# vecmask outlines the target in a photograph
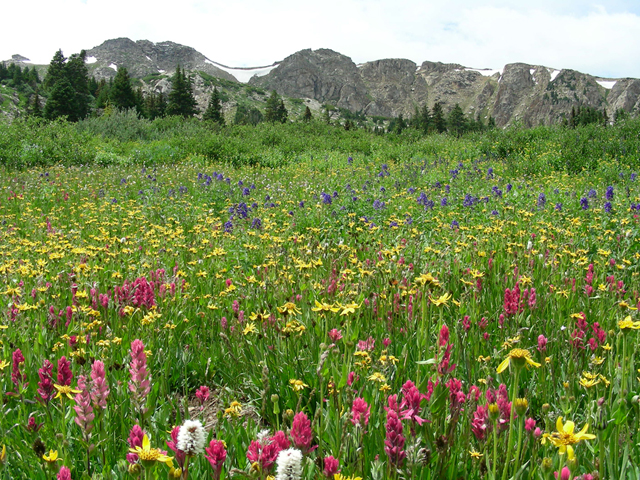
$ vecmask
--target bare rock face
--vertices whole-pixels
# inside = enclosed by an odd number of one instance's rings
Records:
[[[178,65],[187,70],[196,71],[203,71],[213,76],[232,81],[237,81],[232,75],[216,67],[202,54],[190,47],[167,41],[154,44],[146,39],[135,42],[127,38],[119,38],[105,41],[104,43],[87,51],[87,62],[92,74],[98,78],[110,78],[115,76],[118,67],[126,67],[130,76],[140,78],[159,73],[170,75],[174,73]]]
[[[353,111],[363,111],[368,103],[366,88],[362,81],[355,63],[348,57],[328,49],[311,50],[307,49],[298,52],[284,59],[278,66],[265,76],[251,78],[249,84],[262,87],[267,90],[275,90],[281,95],[302,98],[311,98],[323,103],[328,103]]]

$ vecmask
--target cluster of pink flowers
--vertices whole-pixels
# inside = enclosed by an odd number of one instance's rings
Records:
[[[397,395],[392,395],[388,397],[388,407],[384,407],[387,414],[385,444],[384,450],[389,459],[390,463],[396,467],[401,467],[406,454],[404,449],[405,441],[403,433],[403,427],[400,418],[400,408],[397,402]]]
[[[141,340],[137,339],[131,343],[131,361],[130,368],[131,380],[129,383],[129,389],[132,394],[132,400],[135,408],[143,413],[147,410],[144,406],[146,398],[150,391],[150,377],[147,370],[147,364],[146,355],[144,351],[144,345]]]
[[[606,333],[600,326],[599,322],[594,322],[591,327],[593,334],[585,344],[585,340],[588,335],[589,325],[586,319],[586,315],[581,311],[576,321],[576,328],[571,334],[571,338],[570,342],[573,348],[577,350],[583,350],[587,348],[587,346],[594,352],[600,344],[604,344],[606,340]]]

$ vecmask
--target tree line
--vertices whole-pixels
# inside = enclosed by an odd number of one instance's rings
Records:
[[[58,50],[51,61],[45,79],[41,82],[35,67],[22,69],[18,64],[0,64],[0,82],[19,88],[29,96],[27,114],[53,120],[61,117],[73,122],[86,118],[92,111],[107,113],[113,110],[135,110],[139,116],[152,120],[163,116],[181,116],[187,118],[202,113],[203,120],[225,125],[225,119],[220,92],[215,86],[204,112],[200,112],[193,91],[193,80],[179,65],[171,78],[171,87],[168,94],[158,91],[143,93],[142,86],[134,87],[136,80],[131,78],[125,67],[118,67],[115,77],[108,80],[90,77],[86,64],[86,54],[84,50],[67,58]],[[338,109],[342,120],[337,123],[346,129],[365,128],[379,134],[391,133],[400,134],[407,129],[417,130],[426,135],[434,133],[447,133],[458,137],[469,132],[481,131],[495,127],[495,120],[491,116],[483,118],[480,112],[474,117],[470,114],[466,115],[458,103],[447,113],[443,102],[435,102],[431,109],[426,105],[416,106],[412,115],[405,119],[403,115],[390,119],[373,117],[374,127],[367,127],[368,119],[364,114],[335,108],[330,105],[324,105],[324,121],[332,124],[332,114]],[[232,123],[243,125],[256,125],[261,122],[284,123],[288,121],[288,114],[283,99],[273,90],[262,113],[256,106],[239,103]],[[572,108],[571,115],[562,122],[566,126],[572,128],[593,123],[607,124],[609,120],[606,111],[599,111],[590,107],[580,106]],[[308,105],[301,118],[304,123],[314,119]],[[615,121],[624,118],[625,111],[619,111],[614,114]]]

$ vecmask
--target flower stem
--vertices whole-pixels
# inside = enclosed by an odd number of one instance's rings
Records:
[[[507,453],[505,459],[505,464],[503,470],[502,480],[506,480],[510,462],[513,445],[513,424],[515,408],[515,400],[517,395],[518,389],[518,384],[520,371],[520,367],[515,367],[515,376],[513,386],[512,385],[511,403],[508,438],[507,449]]]
[[[524,414],[523,417],[518,419],[518,430],[519,428],[518,437],[518,443],[516,456],[515,460],[514,479],[516,479],[520,468],[520,460],[522,445],[522,441],[524,421]]]

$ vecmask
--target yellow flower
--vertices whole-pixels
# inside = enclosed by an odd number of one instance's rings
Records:
[[[58,461],[59,460],[63,460],[58,457],[58,452],[53,450],[50,450],[49,454],[44,454],[42,457],[45,461],[52,464]]]
[[[138,455],[138,456],[142,462],[160,462],[165,464],[170,465],[174,457],[169,457],[161,452],[160,450],[155,448],[151,448],[149,438],[145,433],[142,443],[142,447],[138,446],[129,449],[129,452]]]
[[[235,418],[239,417],[242,412],[242,406],[239,402],[235,401],[232,401],[229,407],[225,409],[225,416],[231,417],[235,417]]]
[[[57,394],[55,397],[56,399],[62,397],[62,395],[66,395],[70,400],[74,400],[71,394],[77,394],[82,392],[80,390],[74,389],[70,386],[64,386],[56,384],[54,384],[55,389],[59,392]]]
[[[632,320],[630,315],[625,318],[625,319],[621,320],[618,322],[618,326],[623,333],[628,333],[631,329],[636,330],[640,329],[640,321],[634,322]]]
[[[445,305],[445,307],[448,303],[449,299],[451,299],[451,295],[449,293],[445,293],[437,299],[434,300],[431,296],[429,296],[429,300],[436,306]]]
[[[571,460],[575,459],[573,445],[583,440],[587,440],[596,439],[595,435],[587,434],[586,431],[588,430],[589,424],[585,424],[582,430],[576,434],[574,433],[575,425],[573,421],[567,421],[563,426],[563,417],[558,417],[556,424],[557,432],[553,432],[550,434],[543,434],[542,443],[545,444],[547,439],[555,446],[559,448],[559,454],[562,455],[567,454],[567,458]]]
[[[349,303],[351,304],[342,305],[338,305],[343,309],[340,314],[341,316],[345,315],[349,315],[351,313],[355,313],[356,308],[357,310],[361,306],[356,303]]]
[[[303,380],[290,379],[289,382],[294,392],[298,392],[303,390],[309,386],[302,381]]]
[[[332,304],[328,304],[324,302],[322,302],[322,303],[317,300],[315,300],[315,304],[316,306],[311,308],[312,311],[319,312],[322,314],[329,312],[337,313],[340,309],[341,308],[337,307]]]
[[[10,365],[10,363],[4,360],[0,361],[0,371],[3,371],[6,367]]]
[[[286,302],[282,307],[277,307],[277,309],[281,314],[286,315],[296,314],[300,314],[301,312],[294,303],[290,302]]]
[[[6,459],[6,447],[3,443],[2,450],[0,453],[0,465],[3,465]]]
[[[382,374],[380,372],[376,372],[374,373],[368,377],[368,380],[377,382],[381,383],[385,383],[386,381],[386,377]]]
[[[249,322],[245,327],[243,330],[243,335],[247,335],[250,333],[257,333],[257,330],[255,325],[253,322]]]
[[[542,366],[532,360],[530,352],[528,350],[519,348],[515,348],[510,351],[506,359],[499,365],[497,369],[497,373],[502,373],[513,361],[515,368],[521,368],[526,365],[530,365],[536,367]]]
[[[349,477],[343,475],[339,473],[335,474],[334,475],[334,480],[362,480],[362,478],[360,477],[351,476]]]
[[[483,454],[474,450],[470,450],[469,453],[472,458],[477,459],[481,459],[483,456]]]

